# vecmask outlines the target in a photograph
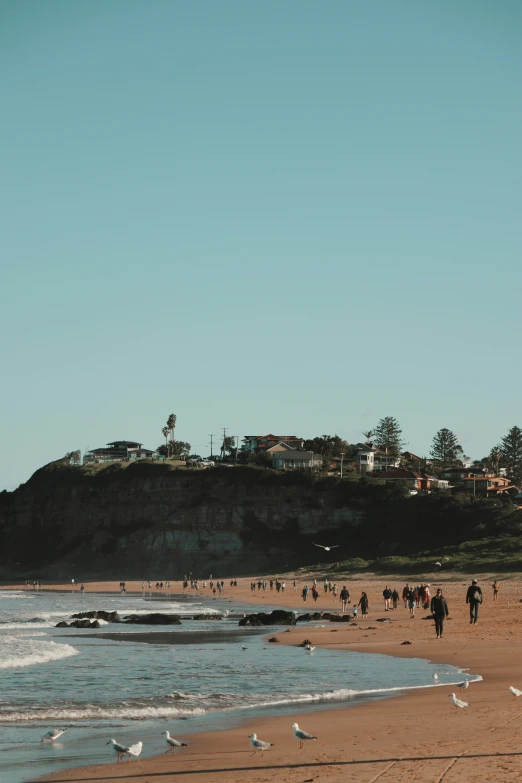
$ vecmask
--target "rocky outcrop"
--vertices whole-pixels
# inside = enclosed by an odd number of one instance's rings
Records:
[[[171,469],[168,464],[112,464],[97,470],[54,463],[36,472],[30,480],[13,492],[0,492],[0,568],[12,572],[29,564],[45,567],[46,579],[62,578],[74,573],[83,579],[96,577],[142,579],[161,574],[164,579],[181,579],[185,573],[238,575],[286,565],[310,554],[310,538],[321,532],[338,536],[341,529],[352,542],[354,528],[360,526],[365,516],[363,505],[355,495],[361,494],[358,484],[327,479],[315,480],[305,475],[242,467],[196,471]]]
[[[181,625],[181,621],[179,616],[174,614],[150,613],[152,614],[140,615],[129,615],[124,617],[123,622],[127,624],[156,625]]]
[[[275,610],[270,613],[255,613],[247,615],[239,621],[239,626],[259,626],[282,625],[296,625],[296,617],[293,611],[279,610]]]
[[[110,623],[114,623],[121,622],[118,612],[114,611],[109,612],[102,610],[93,610],[91,611],[82,612],[71,615],[71,619],[101,619],[105,621]]]
[[[96,620],[92,621],[88,619],[82,619],[76,620],[69,624],[63,621],[59,622],[55,627],[60,628],[86,628],[91,629],[100,628],[100,623]]]

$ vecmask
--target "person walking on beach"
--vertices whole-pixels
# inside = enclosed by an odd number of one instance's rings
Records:
[[[441,588],[437,588],[436,594],[431,600],[431,604],[430,608],[434,618],[437,638],[442,638],[443,634],[444,619],[449,616],[449,611],[446,599],[443,595]]]
[[[415,614],[416,600],[416,593],[415,588],[411,587],[407,596],[408,606],[410,613],[410,618],[414,618]]]
[[[404,603],[404,608],[408,608],[408,597],[410,590],[409,584],[406,584],[402,592],[402,596]]]
[[[469,604],[470,610],[470,624],[476,624],[478,621],[479,606],[482,602],[482,591],[478,584],[477,580],[473,579],[471,584],[468,588],[466,598],[466,603]]]
[[[398,606],[399,594],[395,587],[392,593],[392,606],[394,610],[396,610]]]
[[[342,589],[340,593],[340,598],[342,606],[342,611],[343,615],[346,610],[346,605],[350,598],[349,592],[345,584]]]
[[[498,600],[498,594],[500,587],[500,585],[497,580],[495,580],[492,586],[493,592],[493,600],[496,601]]]
[[[362,594],[358,604],[361,608],[361,613],[362,619],[366,619],[368,612],[369,605],[368,598],[366,592],[362,592]]]
[[[385,611],[389,611],[390,607],[390,601],[392,596],[392,592],[390,588],[386,585],[386,586],[383,592],[384,604]]]

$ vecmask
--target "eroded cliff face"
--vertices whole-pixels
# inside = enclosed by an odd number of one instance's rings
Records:
[[[239,467],[204,470],[171,470],[168,466],[144,463],[124,467],[112,465],[92,476],[83,469],[54,463],[39,471],[15,492],[0,494],[1,560],[4,573],[44,570],[47,578],[69,575],[76,568],[84,579],[93,576],[117,578],[148,578],[149,574],[161,575],[165,579],[181,578],[185,573],[234,575],[296,564],[318,534],[329,530],[334,535],[352,530],[364,520],[364,503],[347,490],[346,484],[334,480],[314,481],[301,474],[290,475]]]

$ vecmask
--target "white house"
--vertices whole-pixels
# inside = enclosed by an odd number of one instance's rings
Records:
[[[354,457],[357,467],[361,473],[386,471],[394,468],[398,468],[400,464],[400,456],[395,456],[387,453],[387,452],[377,448],[370,444],[357,444],[354,448],[355,452]]]
[[[279,451],[272,453],[272,463],[274,468],[279,469],[288,469],[321,467],[323,460],[322,455],[316,455],[311,452],[298,450],[290,450]]]

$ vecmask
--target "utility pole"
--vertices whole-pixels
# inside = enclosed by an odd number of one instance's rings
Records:
[[[210,434],[209,436],[210,438],[211,456],[212,459],[213,457],[213,442],[214,434]]]
[[[236,440],[236,448],[235,461],[237,464],[238,458],[239,440],[239,436],[235,436]]]
[[[224,461],[225,455],[225,448],[226,432],[227,428],[223,428],[223,437],[222,454],[222,458]]]
[[[341,462],[340,477],[342,480],[343,474],[343,462],[345,453],[343,452],[340,453],[341,457]]]

